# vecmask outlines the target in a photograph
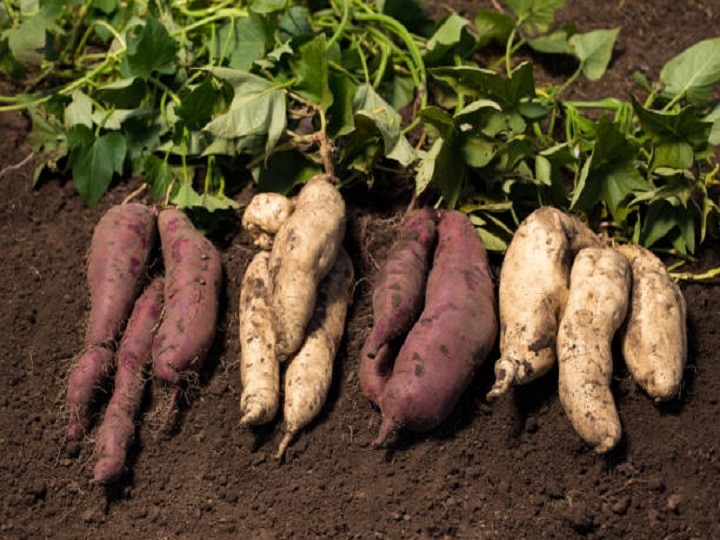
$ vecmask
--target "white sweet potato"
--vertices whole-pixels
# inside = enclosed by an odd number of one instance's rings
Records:
[[[252,199],[243,213],[242,225],[248,232],[254,245],[264,250],[271,250],[274,236],[293,212],[294,206],[292,200],[279,193],[258,193]]]
[[[513,384],[526,384],[545,374],[555,365],[557,326],[567,299],[570,269],[574,255],[583,247],[598,245],[598,241],[594,234],[578,220],[554,208],[543,207],[535,211],[522,222],[508,247],[501,270],[499,281],[500,355],[495,365],[496,380],[487,397],[491,400],[503,395]]]
[[[325,402],[332,379],[334,360],[344,332],[347,309],[351,298],[354,275],[352,263],[347,253],[341,249],[331,270],[319,286],[317,303],[303,344],[295,356],[290,359],[284,378],[284,402],[283,407],[285,426],[285,434],[280,444],[276,458],[281,459],[295,434],[309,423],[317,416]]]
[[[586,248],[579,252],[572,267],[567,305],[559,326],[557,345],[559,373],[559,397],[567,416],[580,437],[598,453],[605,453],[615,447],[621,437],[622,429],[610,387],[613,365],[611,346],[613,337],[626,316],[631,284],[631,271],[628,261],[612,248]]]
[[[346,213],[344,200],[336,188],[325,175],[319,175],[310,179],[303,187],[297,197],[294,212],[279,230],[275,238],[269,262],[270,275],[272,283],[272,324],[276,334],[276,350],[281,361],[296,352],[303,342],[306,328],[313,314],[318,285],[333,266],[345,234],[346,222]]]
[[[629,371],[637,383],[657,402],[666,401],[678,395],[687,358],[686,304],[682,293],[677,285],[671,278],[661,260],[648,250],[639,246],[624,245],[616,248],[629,261],[632,271],[632,286],[631,301],[626,323],[621,330],[623,355]]]
[[[242,415],[241,423],[249,425],[260,425],[271,421],[275,416],[279,407],[279,364],[275,351],[275,335],[271,325],[270,296],[270,283],[268,267],[269,253],[262,251],[256,254],[247,268],[242,283],[240,297],[239,329],[241,349],[241,374],[242,390],[240,406]]]

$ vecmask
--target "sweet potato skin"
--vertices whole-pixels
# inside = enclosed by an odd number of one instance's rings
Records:
[[[139,410],[145,386],[145,368],[150,365],[153,337],[161,316],[164,292],[164,282],[162,278],[155,278],[139,298],[135,304],[126,329],[121,340],[117,354],[117,367],[113,394],[108,404],[103,422],[99,428],[96,444],[96,453],[98,457],[94,470],[94,482],[104,484],[115,482],[122,474],[128,450],[134,438],[135,432],[135,419]]]
[[[566,308],[560,323],[557,341],[559,376],[558,390],[561,404],[573,426],[582,439],[599,453],[609,452],[619,442],[622,431],[620,421],[610,388],[613,365],[611,346],[614,335],[626,316],[631,282],[631,272],[627,260],[612,248],[585,248],[578,253],[571,271],[569,295]]]
[[[443,211],[438,226],[438,241],[427,283],[425,306],[419,319],[412,328],[398,354],[391,376],[387,382],[380,404],[383,420],[379,435],[373,444],[377,446],[383,444],[390,433],[398,429],[422,432],[435,428],[449,415],[472,378],[476,369],[486,357],[496,341],[498,328],[494,290],[486,251],[471,222],[463,213],[456,211]]]
[[[279,363],[275,350],[275,336],[271,323],[270,292],[270,280],[268,267],[269,253],[262,251],[255,255],[246,270],[242,283],[240,296],[239,333],[241,348],[241,358],[240,362],[242,389],[240,405],[242,417],[241,423],[249,425],[259,425],[271,421],[275,416],[279,408],[280,386]]]
[[[361,390],[366,397],[374,404],[379,407],[388,380],[391,376],[395,358],[399,348],[396,341],[383,345],[374,357],[370,357],[367,351],[367,339],[360,354],[358,373]]]
[[[66,434],[68,440],[76,440],[82,437],[90,422],[90,409],[95,393],[107,379],[112,369],[113,351],[116,339],[131,310],[146,271],[148,259],[156,233],[155,217],[151,208],[138,202],[112,206],[99,220],[94,230],[87,261],[87,279],[90,301],[90,310],[84,340],[85,348],[74,360],[69,374],[66,398],[70,416]]]
[[[271,250],[274,236],[291,215],[294,209],[294,204],[292,200],[279,193],[258,193],[253,197],[243,213],[242,225],[248,232],[254,245],[264,250]]]
[[[541,207],[523,221],[516,232],[507,250],[500,273],[499,290],[500,338],[500,356],[495,365],[496,382],[487,397],[490,401],[504,394],[512,384],[526,384],[547,373],[555,365],[557,326],[567,300],[570,269],[573,258],[580,248],[598,245],[598,240],[582,223],[557,209],[549,207]]]
[[[148,258],[156,235],[156,221],[152,208],[137,202],[112,206],[103,216],[95,227],[88,256],[87,277],[91,306],[85,338],[85,347],[109,343],[115,340],[130,312],[140,287],[141,279],[146,271]]]
[[[95,394],[98,389],[107,379],[112,369],[113,351],[106,347],[98,345],[85,349],[74,361],[68,380],[66,398],[69,414],[69,421],[66,431],[67,440],[78,440],[84,435],[90,423],[90,408]]]
[[[680,289],[670,276],[661,260],[648,250],[640,246],[623,245],[616,249],[629,261],[632,271],[632,288],[630,305],[626,322],[621,329],[621,339],[623,355],[629,371],[638,384],[657,402],[667,401],[678,395],[687,358],[686,304]]]
[[[176,383],[182,375],[200,371],[215,336],[222,278],[222,266],[220,256],[216,248],[201,232],[196,229],[188,217],[179,209],[168,207],[160,212],[158,219],[165,273],[165,306],[163,319],[154,340],[152,353],[154,375],[161,380]]]
[[[333,366],[337,352],[344,333],[346,317],[354,283],[354,271],[351,259],[342,247],[338,253],[335,263],[319,287],[315,309],[308,328],[306,337],[301,347],[288,363],[284,378],[284,397],[283,410],[285,425],[285,434],[280,444],[276,457],[281,459],[295,434],[313,420],[319,413],[326,399],[332,380]]]
[[[382,346],[395,338],[405,335],[416,321],[423,308],[426,282],[433,251],[437,238],[436,227],[437,211],[425,208],[414,211],[407,216],[401,227],[399,238],[393,243],[376,279],[372,294],[373,317],[373,328],[366,344],[366,353],[371,358],[375,357]]]
[[[312,178],[303,186],[296,199],[294,211],[276,235],[270,257],[269,266],[272,283],[272,319],[277,341],[276,347],[279,359],[284,360],[299,349],[305,336],[305,330],[313,313],[318,284],[329,272],[335,261],[345,234],[346,224],[346,213],[344,200],[338,191],[325,175],[319,175]]]

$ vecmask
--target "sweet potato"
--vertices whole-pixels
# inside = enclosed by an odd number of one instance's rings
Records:
[[[84,435],[90,422],[90,408],[95,394],[99,387],[108,377],[112,368],[113,351],[106,347],[99,345],[87,348],[75,359],[68,379],[66,399],[70,417],[66,432],[67,440],[78,440]]]
[[[88,256],[87,275],[91,306],[85,338],[85,347],[111,343],[115,340],[130,312],[141,285],[141,279],[146,270],[148,259],[156,233],[155,217],[152,208],[137,202],[112,206],[103,216],[95,227]]]
[[[341,248],[337,256],[335,263],[319,287],[315,309],[307,331],[307,335],[299,351],[289,360],[284,379],[284,402],[283,407],[285,426],[285,434],[280,444],[276,457],[281,460],[289,444],[297,432],[313,420],[320,411],[326,399],[332,379],[334,360],[344,332],[346,314],[351,297],[354,280],[354,272],[352,262],[346,252]]]
[[[391,433],[399,429],[421,432],[435,428],[449,415],[472,378],[475,371],[491,350],[497,337],[498,326],[494,291],[486,251],[467,215],[457,211],[442,211],[438,226],[438,241],[427,283],[425,305],[420,317],[408,334],[398,354],[391,376],[387,382],[380,404],[383,419],[379,435],[372,445],[381,446]]]
[[[492,400],[504,394],[512,384],[526,384],[545,374],[555,365],[557,326],[567,299],[569,274],[573,258],[580,248],[598,245],[596,237],[581,222],[554,208],[543,207],[535,211],[522,222],[508,247],[501,270],[499,286],[500,340],[500,356],[495,365],[496,380],[487,398]]]
[[[145,273],[156,230],[155,217],[151,208],[142,204],[130,203],[113,206],[104,214],[95,227],[88,256],[87,279],[90,297],[90,311],[84,340],[85,348],[74,361],[70,371],[66,397],[70,418],[66,436],[74,441],[83,435],[90,421],[89,414],[91,403],[96,391],[110,375],[115,341],[129,314]]]
[[[113,394],[108,404],[103,421],[98,431],[96,446],[97,461],[94,470],[94,481],[103,484],[112,483],[120,477],[126,460],[127,452],[134,438],[135,432],[135,418],[139,410],[145,385],[145,368],[150,364],[153,336],[161,317],[164,289],[164,282],[162,278],[155,278],[136,302],[117,352],[117,368]]]
[[[254,245],[264,250],[271,250],[274,236],[292,213],[295,207],[292,200],[279,193],[258,193],[253,197],[243,213],[242,225],[248,232]]]
[[[377,353],[375,357],[371,358],[368,354],[367,349],[367,339],[360,354],[359,369],[358,368],[360,386],[363,393],[370,401],[379,407],[380,406],[381,398],[388,380],[391,375],[394,362],[398,349],[396,341],[383,345]]]
[[[220,255],[212,243],[197,229],[183,212],[170,206],[160,212],[158,219],[165,273],[165,305],[163,318],[154,340],[152,353],[154,374],[161,380],[176,383],[182,375],[200,371],[215,336],[222,274]]]
[[[394,338],[405,335],[416,321],[423,308],[425,293],[425,287],[433,250],[436,242],[436,212],[429,209],[421,209],[413,212],[406,218],[401,228],[400,235],[391,247],[388,255],[380,270],[374,285],[372,298],[373,314],[373,328],[366,344],[366,353],[371,358],[375,357],[381,347]]]
[[[240,295],[239,332],[241,348],[241,358],[240,362],[242,389],[240,406],[242,415],[241,424],[256,425],[267,423],[274,418],[278,410],[280,393],[279,366],[275,350],[275,335],[271,325],[270,296],[270,283],[268,267],[269,252],[258,252],[248,266],[243,278]]]
[[[276,235],[270,257],[269,266],[272,283],[272,324],[277,336],[276,350],[281,361],[297,351],[302,344],[306,328],[313,313],[318,284],[327,274],[333,265],[345,233],[346,223],[345,203],[339,192],[324,174],[312,178],[303,186],[296,199],[295,210]]]
[[[624,245],[616,248],[629,261],[632,271],[632,286],[631,301],[626,322],[621,329],[622,351],[627,366],[632,376],[651,398],[658,402],[668,400],[678,395],[687,358],[686,304],[681,291],[669,275],[661,260],[648,250],[639,246]]]
[[[612,248],[585,248],[578,253],[571,270],[570,285],[566,308],[560,323],[557,340],[557,348],[559,372],[559,395],[561,403],[571,423],[582,439],[599,453],[604,453],[614,448],[621,436],[622,429],[610,387],[613,365],[611,348],[613,337],[626,315],[631,283],[631,271],[627,260]]]

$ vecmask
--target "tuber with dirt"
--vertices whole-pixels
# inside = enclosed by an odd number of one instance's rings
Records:
[[[90,408],[96,391],[104,384],[111,372],[115,342],[132,308],[145,276],[156,229],[155,217],[152,208],[139,203],[113,205],[101,218],[95,228],[91,241],[87,265],[87,278],[90,300],[90,309],[84,341],[86,347],[73,362],[68,380],[66,400],[68,405],[70,418],[66,433],[68,440],[76,440],[82,437],[90,422]]]
[[[378,436],[373,443],[374,447],[383,445],[392,433],[401,429],[417,432],[428,431],[438,426],[451,412],[471,380],[477,368],[484,360],[494,345],[497,335],[497,317],[494,290],[486,251],[470,219],[459,211],[446,210],[441,212],[437,228],[438,240],[427,282],[424,309],[406,337],[395,361],[392,373],[387,382],[380,400],[382,423]]]
[[[136,302],[121,340],[116,357],[116,369],[113,393],[106,409],[103,421],[98,430],[96,445],[97,460],[94,470],[94,481],[103,484],[112,483],[121,476],[125,463],[128,450],[134,438],[136,426],[134,422],[139,411],[147,379],[146,368],[150,367],[153,338],[162,313],[164,290],[164,280],[159,277],[153,280]]]
[[[605,453],[613,449],[620,440],[622,428],[610,386],[613,369],[612,345],[613,337],[626,316],[631,283],[630,265],[622,255],[612,248],[597,248],[589,247],[581,250],[577,255],[572,266],[567,304],[559,326],[557,341],[559,376],[558,390],[561,404],[572,425],[581,438],[598,453]]]

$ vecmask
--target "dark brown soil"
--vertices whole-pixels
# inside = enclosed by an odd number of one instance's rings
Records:
[[[0,341],[3,351],[0,373],[0,538],[318,538],[586,538],[720,539],[720,338],[715,328],[720,317],[720,291],[716,283],[682,285],[688,303],[690,355],[681,398],[659,408],[637,389],[620,365],[614,377],[614,391],[624,430],[622,446],[607,457],[597,456],[578,439],[560,407],[553,374],[489,406],[483,398],[492,381],[491,361],[481,372],[445,426],[426,436],[405,436],[387,451],[370,448],[381,418],[360,392],[356,371],[360,346],[371,325],[367,279],[387,248],[397,212],[348,199],[352,217],[348,238],[359,278],[329,400],[320,417],[290,447],[286,462],[280,465],[272,457],[281,436],[281,421],[257,432],[240,429],[237,318],[239,281],[252,250],[237,226],[213,238],[222,251],[227,277],[219,332],[209,368],[172,436],[159,436],[146,417],[141,419],[127,474],[117,486],[107,489],[91,484],[95,428],[83,442],[63,447],[65,378],[71,359],[81,346],[87,307],[84,258],[94,225],[104,210],[121,199],[136,186],[120,184],[94,209],[85,208],[69,183],[50,180],[33,189],[31,164],[6,171],[0,179],[0,218],[1,282]],[[584,30],[621,26],[617,56],[607,77],[595,85],[579,84],[575,94],[582,97],[627,96],[632,89],[632,71],[639,68],[653,80],[666,60],[698,40],[716,35],[720,7],[714,2],[659,0],[654,2],[570,0],[561,15]],[[28,156],[25,118],[7,114],[0,116],[0,170]],[[720,265],[716,243],[705,247],[693,269],[700,270]],[[458,11],[478,9],[484,2],[450,2]],[[437,2],[433,14],[440,15],[449,5]]]

